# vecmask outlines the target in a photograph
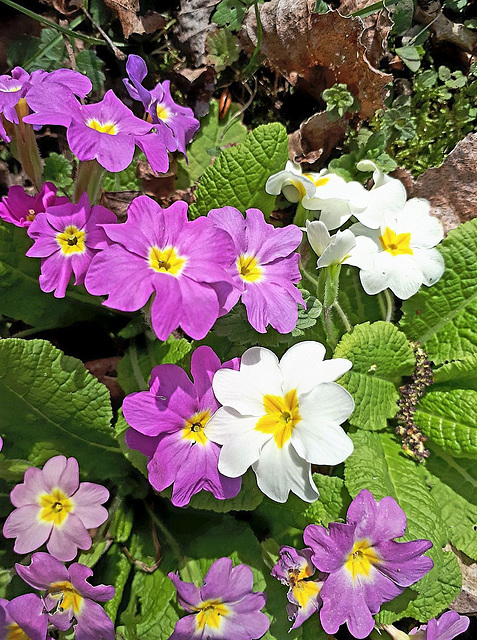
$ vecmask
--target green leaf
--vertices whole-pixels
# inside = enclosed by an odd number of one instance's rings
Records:
[[[400,326],[409,339],[421,343],[435,364],[441,364],[447,361],[465,358],[477,353],[477,332],[468,330],[475,325],[477,316],[477,220],[472,220],[451,231],[438,248],[445,259],[445,270],[441,279],[431,287],[424,287],[414,296],[403,304],[404,315]]]
[[[207,44],[208,52],[207,59],[207,64],[214,66],[216,71],[219,72],[232,65],[239,59],[239,51],[238,38],[229,31],[225,29],[220,29],[210,33],[207,37]]]
[[[426,461],[426,480],[431,489],[431,494],[439,505],[442,519],[445,524],[447,536],[452,545],[473,559],[477,560],[477,538],[476,534],[477,508],[475,501],[475,496],[477,492],[477,466],[474,460],[460,458],[456,459],[434,444],[428,443],[431,454]]]
[[[386,428],[387,420],[395,416],[398,409],[397,402],[399,395],[397,389],[403,375],[408,375],[412,372],[415,362],[413,350],[405,335],[389,322],[377,322],[372,324],[366,323],[355,326],[352,332],[344,335],[335,350],[334,357],[347,358],[353,363],[352,369],[341,378],[339,383],[349,391],[355,400],[355,409],[349,420],[352,425],[368,430],[378,430]]]
[[[56,185],[59,189],[68,190],[73,183],[72,172],[72,166],[65,156],[54,152],[53,152],[45,159],[44,170],[44,177],[45,181],[49,181]]]
[[[239,143],[243,141],[247,134],[247,130],[238,117],[233,118],[239,110],[239,105],[232,104],[224,119],[219,120],[219,104],[217,100],[211,100],[209,113],[201,121],[201,126],[193,141],[189,146],[187,152],[189,165],[182,156],[178,162],[178,171],[176,183],[176,188],[183,189],[190,187],[200,178],[212,161],[213,157],[209,150],[218,150],[225,146]]]
[[[130,561],[120,549],[117,544],[113,544],[101,561],[100,570],[101,579],[104,584],[112,584],[115,588],[115,593],[113,598],[104,604],[104,608],[107,614],[114,622],[123,596],[126,585],[132,570],[132,566]]]
[[[267,216],[273,209],[276,198],[265,193],[265,184],[269,176],[284,167],[288,157],[288,138],[285,128],[279,122],[259,126],[248,134],[247,138],[237,146],[225,149],[210,167],[204,173],[199,183],[196,193],[197,200],[189,209],[191,216],[205,215],[212,209],[227,206],[235,207],[243,213],[247,209],[253,207],[259,208]]]
[[[117,192],[120,191],[139,191],[141,188],[141,183],[136,174],[137,166],[136,160],[134,160],[125,170],[115,173],[106,172],[103,178],[102,186],[105,191]]]
[[[15,459],[16,460],[0,460],[0,479],[4,480],[10,483],[18,483],[22,481],[24,476],[25,471],[32,466],[28,461]]]
[[[424,397],[420,400],[416,410],[414,420],[424,434],[445,450],[454,455],[467,457],[473,454],[477,454],[477,391],[470,389],[453,389],[445,391],[435,390],[431,387]]]
[[[41,291],[39,285],[40,259],[25,256],[32,243],[24,228],[0,221],[0,308],[2,314],[29,324],[40,330],[64,326],[80,321],[96,319],[99,313],[111,314],[101,304],[101,300],[82,292],[81,288],[70,285],[65,298],[60,299]]]
[[[460,389],[472,389],[477,391],[477,355],[469,355],[468,357],[449,363],[447,363],[434,370],[434,381],[432,389],[453,389],[457,387]]]
[[[0,431],[5,437],[5,452],[10,457],[22,458],[37,466],[41,466],[52,456],[59,454],[77,457],[82,477],[109,478],[125,475],[126,464],[114,439],[114,433],[110,426],[112,415],[109,393],[106,387],[90,374],[79,360],[66,356],[47,341],[33,340],[7,339],[0,341]]]
[[[241,28],[245,14],[248,8],[254,2],[250,0],[221,0],[217,7],[217,8],[212,17],[212,22],[220,26],[225,26],[232,31],[237,31]]]
[[[126,421],[121,410],[120,409],[115,426],[115,432],[118,443],[122,453],[129,461],[146,479],[148,475],[147,466],[147,457],[139,451],[129,448],[125,440],[125,435],[130,426]]]
[[[411,588],[419,593],[402,615],[415,617],[424,622],[437,615],[450,604],[460,590],[456,585],[452,561],[449,562],[441,547],[446,543],[445,527],[441,517],[441,505],[435,501],[427,486],[425,469],[403,455],[400,445],[392,434],[360,431],[351,435],[355,448],[353,454],[345,461],[345,483],[353,497],[363,488],[369,489],[377,500],[387,496],[393,496],[407,515],[407,532],[403,540],[408,540],[424,538],[433,541],[433,547],[426,553],[433,559],[434,568]],[[430,593],[434,594],[432,598],[428,598]]]
[[[77,71],[87,76],[91,80],[93,92],[99,92],[103,91],[104,87],[105,76],[102,70],[104,66],[104,62],[98,57],[94,49],[85,49],[76,55],[76,61]]]
[[[385,6],[389,4],[390,5],[392,20],[394,24],[393,26],[392,33],[396,35],[402,35],[412,26],[415,7],[415,0],[398,0],[392,3],[384,2]]]
[[[413,46],[405,46],[403,47],[399,47],[395,49],[396,53],[411,71],[415,72],[420,68],[421,62],[421,56],[418,49]]]

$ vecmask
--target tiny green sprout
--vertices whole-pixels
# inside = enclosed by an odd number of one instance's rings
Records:
[[[326,110],[331,120],[335,120],[344,116],[345,113],[350,112],[355,112],[359,110],[360,106],[358,101],[348,89],[347,85],[342,83],[338,83],[323,91],[322,96],[327,105]]]

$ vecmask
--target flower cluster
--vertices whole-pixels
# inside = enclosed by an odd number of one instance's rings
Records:
[[[88,550],[91,546],[91,538],[88,529],[96,528],[106,521],[109,512],[101,505],[109,499],[109,492],[104,486],[88,482],[79,483],[79,469],[76,459],[54,456],[40,469],[31,466],[25,473],[24,482],[14,487],[9,497],[16,508],[8,517],[3,528],[5,538],[16,538],[14,551],[21,554],[29,553],[42,546],[45,542],[49,553],[40,552],[32,554],[30,566],[16,564],[16,572],[28,585],[42,592],[41,596],[30,594],[20,596],[10,601],[0,600],[0,637],[9,640],[47,640],[48,626],[61,631],[68,631],[73,625],[76,638],[86,640],[114,640],[115,635],[113,622],[98,603],[113,599],[115,589],[111,586],[92,586],[86,581],[94,574],[90,568],[80,563],[74,563],[67,567],[62,562],[74,560],[78,548]]]
[[[373,615],[379,612],[381,604],[395,598],[407,587],[421,579],[433,566],[432,560],[423,554],[433,546],[429,540],[415,540],[407,542],[396,542],[395,538],[403,537],[406,527],[406,516],[393,497],[386,497],[377,502],[368,490],[362,490],[351,503],[347,513],[346,523],[330,523],[328,528],[311,524],[305,528],[303,538],[308,547],[300,552],[286,546],[282,548],[279,560],[271,574],[289,587],[288,598],[292,606],[287,609],[294,622],[293,628],[299,626],[318,609],[324,631],[334,635],[345,622],[354,638],[363,639],[370,634],[374,626]],[[308,580],[317,568],[322,576],[320,581]]]

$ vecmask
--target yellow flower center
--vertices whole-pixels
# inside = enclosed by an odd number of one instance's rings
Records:
[[[27,214],[26,219],[28,221],[33,221],[35,218],[36,214],[34,210],[33,209],[29,209],[29,213]]]
[[[20,628],[18,624],[12,623],[6,627],[7,634],[5,640],[30,640],[26,633]]]
[[[96,119],[92,118],[86,122],[87,126],[101,133],[105,133],[111,135],[115,135],[119,132],[116,124],[112,122],[108,122],[102,123]]]
[[[221,625],[221,617],[229,615],[229,610],[220,600],[210,600],[202,603],[197,609],[198,612],[196,618],[197,630],[202,630],[206,626],[215,630],[219,630]]]
[[[264,433],[273,434],[275,442],[278,448],[282,448],[290,438],[295,427],[301,419],[296,388],[287,393],[284,397],[267,394],[263,396],[263,403],[266,414],[259,419],[254,429]]]
[[[58,488],[54,488],[50,495],[45,493],[40,495],[39,501],[42,508],[39,516],[41,521],[54,524],[56,526],[62,526],[69,513],[74,509],[74,503]]]
[[[66,227],[64,231],[56,235],[56,240],[60,247],[63,254],[68,256],[79,253],[84,253],[86,248],[85,246],[86,232],[77,228],[76,226],[72,225]]]
[[[316,597],[319,592],[321,587],[316,582],[310,581],[300,580],[292,589],[294,595],[300,607],[305,608],[308,604],[309,600]]]
[[[187,259],[179,255],[174,246],[168,246],[163,249],[161,249],[155,246],[150,247],[148,262],[149,262],[149,267],[158,272],[163,273],[167,273],[173,276],[179,276],[182,272],[185,266]]]
[[[237,262],[237,268],[240,276],[244,281],[249,282],[256,282],[260,280],[262,276],[262,270],[256,257],[251,255],[242,254],[238,257]]]
[[[368,577],[372,566],[380,563],[380,559],[379,557],[370,544],[369,540],[364,539],[354,543],[353,548],[346,561],[345,567],[351,574],[353,581],[355,580],[357,576],[363,576]]]
[[[158,103],[156,107],[156,114],[158,118],[159,119],[165,122],[170,118],[171,114],[168,108]]]
[[[411,233],[396,234],[396,233],[388,227],[379,239],[384,250],[390,253],[394,256],[406,254],[413,255],[413,251],[410,247]]]
[[[83,598],[69,581],[62,582],[52,583],[48,591],[48,595],[52,598],[58,601],[57,606],[57,612],[61,613],[70,609],[75,615],[81,611],[83,604]]]
[[[205,446],[209,442],[208,439],[203,432],[204,427],[211,418],[211,414],[210,410],[206,410],[194,414],[192,417],[186,420],[184,428],[182,430],[182,438],[191,440],[195,443]]]
[[[327,177],[320,178],[315,180],[310,174],[302,174],[306,177],[312,181],[317,188],[318,188],[325,185],[329,182],[329,178]]]

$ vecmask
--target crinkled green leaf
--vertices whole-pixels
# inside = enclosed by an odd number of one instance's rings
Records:
[[[139,471],[146,477],[148,476],[147,467],[147,457],[139,451],[129,448],[125,440],[125,435],[130,426],[126,421],[122,412],[120,409],[115,426],[115,432],[118,443],[123,454],[135,468]]]
[[[202,119],[200,129],[187,149],[188,165],[185,159],[181,157],[178,161],[178,170],[176,184],[176,188],[183,189],[190,187],[199,179],[210,164],[215,156],[219,154],[221,149],[226,146],[242,142],[247,134],[247,129],[236,115],[239,110],[239,105],[232,104],[227,114],[223,119],[219,121],[219,104],[217,100],[211,100],[209,113]]]
[[[4,480],[11,483],[20,482],[23,480],[24,474],[27,469],[32,466],[28,461],[15,459],[13,460],[0,460],[0,479]]]
[[[437,615],[450,604],[460,590],[456,585],[453,564],[447,558],[442,550],[446,540],[445,526],[441,516],[441,505],[435,501],[427,485],[425,468],[403,455],[400,445],[391,433],[375,433],[359,431],[351,435],[355,448],[353,454],[345,461],[345,481],[350,493],[354,496],[363,488],[369,489],[377,500],[387,496],[393,496],[407,515],[407,530],[403,540],[408,540],[424,538],[432,541],[433,546],[427,553],[434,561],[434,568],[411,588],[419,593],[402,615],[415,617],[421,621],[426,621]]]
[[[424,397],[420,400],[415,413],[414,420],[424,434],[441,447],[453,455],[466,457],[477,454],[477,392],[472,389],[465,389],[435,390],[431,387]]]
[[[207,60],[207,64],[214,66],[216,71],[219,72],[232,65],[239,59],[239,51],[238,38],[229,31],[225,29],[219,29],[210,33],[207,37],[207,45],[208,51]]]
[[[433,371],[434,377],[434,381],[432,389],[451,389],[456,388],[463,389],[467,388],[477,391],[477,355],[470,355],[462,359],[444,364]]]
[[[253,2],[250,0],[221,0],[217,7],[217,8],[212,17],[212,22],[220,26],[224,26],[233,31],[238,31],[242,25],[245,14],[248,8]]]
[[[475,497],[477,493],[477,465],[475,459],[453,458],[450,454],[433,444],[429,442],[430,456],[426,461],[426,480],[431,489],[431,494],[439,505],[442,519],[445,525],[447,536],[452,545],[477,561],[477,537],[476,533],[477,519],[477,507]]]
[[[72,165],[65,156],[54,152],[53,152],[45,159],[44,166],[44,180],[49,181],[56,185],[60,189],[67,190],[73,185],[72,170]]]
[[[100,570],[101,579],[104,584],[112,584],[115,588],[115,593],[113,598],[104,604],[105,611],[114,622],[123,596],[126,585],[132,570],[131,562],[121,550],[118,544],[113,544],[101,561]]]
[[[127,466],[114,439],[114,432],[110,426],[112,415],[109,393],[106,387],[90,374],[79,360],[66,356],[46,340],[33,340],[7,339],[0,342],[0,432],[4,437],[4,453],[12,458],[18,457],[27,460],[34,465],[40,466],[54,455],[74,456],[78,460],[82,477],[115,478],[125,474]]]
[[[439,248],[445,260],[445,270],[441,279],[434,285],[428,288],[424,287],[414,296],[403,304],[404,317],[401,322],[401,328],[411,340],[419,342],[425,349],[434,363],[441,364],[447,361],[461,359],[477,353],[477,332],[469,329],[476,326],[477,320],[477,220],[472,220],[461,225],[450,232]]]
[[[352,332],[344,335],[335,350],[334,357],[350,359],[353,364],[353,368],[340,379],[340,384],[350,392],[355,401],[355,409],[348,421],[353,425],[368,430],[379,430],[387,427],[387,419],[393,418],[398,411],[397,401],[399,396],[397,389],[403,375],[412,373],[415,361],[413,350],[405,335],[389,322],[377,322],[372,324],[366,323],[355,326]]]
[[[133,159],[133,162],[125,169],[119,172],[112,173],[106,172],[103,178],[102,187],[105,191],[117,192],[122,191],[139,191],[141,188],[141,182],[137,175],[137,161]]]
[[[98,313],[111,313],[102,308],[100,298],[95,298],[83,292],[82,288],[69,285],[65,298],[59,299],[52,294],[43,293],[39,288],[40,259],[25,256],[32,243],[24,228],[0,221],[0,313],[43,330],[67,325],[77,322],[97,318]]]
[[[105,76],[103,72],[104,62],[99,58],[94,49],[85,49],[76,54],[76,59],[77,71],[87,76],[91,80],[93,92],[98,92],[104,89]]]
[[[281,169],[286,163],[288,156],[288,138],[285,128],[279,122],[259,126],[248,134],[247,138],[239,145],[223,150],[212,166],[208,167],[200,180],[196,193],[197,200],[189,209],[191,216],[205,215],[212,209],[227,206],[235,207],[244,213],[246,209],[253,207],[260,209],[267,216],[273,209],[276,198],[265,193],[265,184],[269,176]]]

